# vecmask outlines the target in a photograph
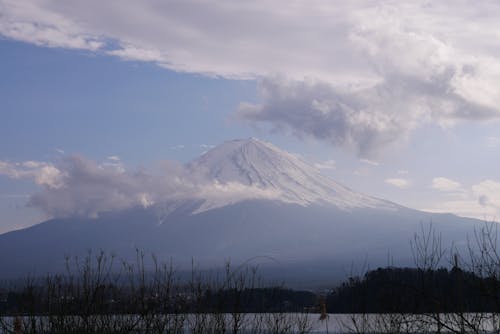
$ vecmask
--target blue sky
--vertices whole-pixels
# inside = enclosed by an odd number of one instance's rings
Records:
[[[57,6],[57,1],[5,1],[0,1],[0,163],[0,232],[27,226],[50,217],[49,213],[29,204],[31,196],[50,186],[66,157],[77,155],[99,164],[115,165],[128,171],[153,170],[164,160],[189,161],[214,145],[235,138],[258,137],[318,165],[328,175],[354,189],[416,208],[493,219],[500,213],[500,123],[500,91],[496,83],[500,80],[499,43],[495,36],[500,8],[491,1],[475,7],[464,0],[455,5],[445,1],[434,7],[425,1],[403,2],[354,1],[330,5],[321,1],[288,6],[257,1],[238,6],[215,0],[211,6],[195,1],[163,3],[157,1],[108,3],[101,6],[97,0]]]

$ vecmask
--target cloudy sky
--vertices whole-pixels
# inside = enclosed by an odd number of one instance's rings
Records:
[[[360,1],[196,1],[122,0],[118,1],[0,0],[0,213],[0,232],[27,226],[47,218],[75,213],[93,215],[102,210],[152,201],[143,190],[143,186],[175,188],[175,184],[157,184],[154,173],[179,175],[179,167],[173,161],[186,162],[225,140],[254,136],[270,142],[311,162],[338,181],[360,191],[415,208],[493,220],[500,216],[500,35],[500,3],[496,1]]]

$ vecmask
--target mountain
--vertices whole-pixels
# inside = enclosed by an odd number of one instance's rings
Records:
[[[398,205],[359,193],[355,192],[325,176],[316,168],[293,155],[277,148],[271,144],[251,138],[247,140],[237,140],[229,141],[207,152],[188,165],[188,169],[196,173],[204,173],[207,178],[222,184],[236,183],[267,192],[269,196],[274,195],[275,199],[288,203],[293,203],[305,206],[312,204],[330,204],[342,209],[365,208],[396,209]]]
[[[96,218],[73,217],[49,220],[29,228],[0,235],[0,262],[3,277],[14,277],[30,272],[41,273],[60,270],[64,265],[64,256],[82,255],[89,249],[110,251],[124,258],[134,258],[135,248],[154,253],[161,259],[171,259],[181,267],[188,267],[193,258],[202,267],[221,265],[225,260],[240,263],[250,260],[263,262],[263,266],[276,270],[293,278],[302,277],[307,280],[325,275],[329,277],[346,275],[353,263],[369,262],[372,266],[388,264],[388,255],[395,264],[410,265],[412,260],[410,242],[414,234],[419,232],[422,224],[432,222],[436,231],[442,234],[444,244],[455,240],[459,246],[481,221],[444,214],[433,214],[410,209],[394,203],[356,192],[323,175],[314,166],[270,144],[254,139],[228,141],[210,150],[186,166],[189,175],[201,185],[195,194],[165,200],[148,207],[137,207],[117,212],[103,212]]]

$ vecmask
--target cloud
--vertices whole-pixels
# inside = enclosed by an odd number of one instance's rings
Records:
[[[154,62],[161,66],[174,70],[233,78],[253,78],[275,72],[293,73],[299,64],[299,70],[320,74],[327,68],[327,73],[340,72],[344,66],[330,61],[331,52],[348,55],[344,45],[337,43],[323,43],[333,36],[339,37],[345,34],[350,14],[356,8],[348,4],[325,5],[305,3],[290,4],[284,1],[278,1],[272,4],[262,0],[239,3],[216,0],[212,1],[178,0],[166,2],[155,0],[140,2],[125,0],[118,3],[89,0],[82,3],[63,3],[53,0],[44,1],[26,0],[21,2],[13,0],[2,0],[0,4],[1,20],[0,33],[7,37],[52,47],[81,48],[116,56],[126,60]],[[302,50],[310,50],[305,54],[289,52],[298,50],[297,45]]]
[[[172,165],[163,164],[164,176],[156,176],[140,171],[131,173],[124,170],[123,166],[115,159],[108,159],[102,163],[98,163],[79,156],[66,156],[56,164],[44,162],[29,161],[20,163],[12,163],[0,161],[0,173],[14,179],[30,179],[40,186],[40,191],[30,196],[29,205],[39,208],[50,217],[62,217],[74,215],[94,217],[105,211],[119,210],[141,205],[146,206],[150,205],[168,194],[173,196],[182,194],[188,190],[189,184],[181,180],[182,176],[180,170]]]
[[[207,186],[207,181],[195,175],[189,174],[184,167],[174,162],[165,161],[161,164],[160,172],[155,174],[144,170],[128,171],[120,162],[110,163],[108,158],[104,163],[99,163],[80,156],[69,156],[64,159],[55,167],[63,177],[60,187],[42,187],[41,191],[32,195],[29,201],[30,205],[39,208],[52,217],[80,216],[95,217],[103,212],[121,210],[138,206],[148,207],[156,203],[192,197],[197,198],[203,188]]]
[[[250,186],[235,182],[222,183],[216,182],[210,182],[198,188],[196,196],[207,200],[194,212],[201,212],[221,206],[221,203],[229,204],[230,203],[235,203],[243,199],[253,198],[266,199],[278,199],[285,200],[279,190],[270,188],[266,189],[259,188],[259,187],[250,185]]]
[[[335,160],[329,159],[331,160],[322,161],[324,162],[315,163],[314,166],[319,169],[334,169],[336,168],[336,164]]]
[[[2,0],[0,3],[0,34],[6,37],[17,40],[43,46],[96,51],[105,45],[103,40],[98,36],[86,31],[79,24],[75,24],[75,19],[69,17],[63,13],[55,11],[51,8],[35,1],[26,1]]]
[[[13,179],[29,179],[38,185],[46,187],[50,189],[55,189],[60,188],[63,184],[64,173],[57,169],[53,164],[44,162],[34,161],[28,161],[20,163],[13,163],[4,161],[0,161],[0,175],[5,175]]]
[[[374,155],[388,145],[402,145],[415,129],[429,122],[449,126],[461,121],[499,119],[500,92],[496,85],[500,80],[500,34],[500,3],[489,0],[472,5],[468,0],[430,2],[426,0],[398,1],[381,1],[363,0],[327,2],[317,1],[298,2],[253,0],[244,2],[179,0],[165,2],[158,0],[139,1],[125,0],[119,2],[90,0],[80,2],[0,0],[0,36],[50,47],[81,49],[135,61],[152,62],[170,70],[236,79],[259,79],[261,101],[257,103],[242,103],[239,108],[238,117],[253,123],[266,123],[301,137],[310,137],[353,150],[365,157]]]
[[[459,192],[463,191],[462,186],[459,182],[443,177],[437,177],[432,179],[432,188],[440,191],[447,192]]]
[[[461,216],[475,218],[484,220],[489,221],[498,218],[499,211],[492,207],[488,207],[482,206],[476,201],[472,199],[463,199],[459,200],[451,200],[441,201],[430,207],[422,208],[422,210],[431,212],[442,213],[452,213]]]
[[[113,156],[108,156],[105,161],[99,164],[100,167],[105,168],[109,168],[113,169],[118,172],[123,173],[125,172],[125,168],[121,161],[120,157],[115,155],[111,155]]]
[[[78,156],[64,156],[57,164],[45,162],[31,161],[16,163],[0,161],[0,174],[15,179],[28,179],[40,186],[40,190],[29,196],[28,205],[41,209],[48,217],[59,217],[76,216],[95,217],[103,212],[127,209],[139,206],[148,207],[155,204],[173,203],[180,202],[185,199],[197,199],[204,200],[208,199],[199,210],[216,207],[222,203],[232,202],[248,198],[279,198],[280,194],[275,191],[262,189],[258,187],[234,183],[222,184],[208,178],[200,171],[189,170],[179,163],[167,161],[161,163],[158,171],[154,173],[144,170],[130,171],[126,170],[119,160],[107,158],[104,162],[100,163]]]
[[[441,189],[437,188],[436,189],[448,192],[459,192],[460,195],[458,199],[439,201],[423,210],[435,212],[451,212],[459,215],[488,220],[496,220],[500,215],[500,182],[489,179],[484,180],[469,187],[463,187],[460,183],[443,178],[436,178],[440,179],[439,184]]]
[[[378,149],[407,135],[416,125],[416,119],[423,116],[416,109],[406,113],[399,109],[391,109],[386,106],[382,107],[376,103],[387,102],[373,100],[368,94],[343,92],[326,83],[313,81],[289,81],[283,78],[263,79],[260,84],[260,91],[264,102],[260,104],[241,103],[238,110],[238,118],[248,121],[273,124],[275,130],[282,131],[289,131],[299,137],[311,137],[328,142],[335,146],[346,147],[356,150],[361,156],[366,157],[373,155]]]
[[[367,159],[360,159],[360,162],[366,164],[373,166],[379,166],[380,164],[379,162]]]
[[[493,207],[500,210],[500,182],[492,180],[485,180],[481,182],[472,186],[472,192],[474,196],[477,200],[480,205],[484,207]]]
[[[385,179],[385,183],[399,188],[404,189],[408,188],[411,184],[411,183],[409,180],[401,178],[387,178],[389,179]]]
[[[323,81],[308,79],[300,81],[290,80],[282,76],[262,79],[259,83],[260,103],[241,103],[236,114],[239,119],[256,124],[260,123],[272,125],[273,131],[288,132],[300,138],[310,137],[327,142],[337,147],[342,147],[353,150],[363,158],[377,157],[379,153],[389,145],[400,145],[408,140],[413,131],[424,124],[435,121],[447,126],[458,121],[491,118],[498,118],[500,114],[497,110],[478,105],[450,92],[454,90],[445,83],[432,81],[426,82],[414,77],[402,76],[398,74],[393,74],[374,86],[359,89],[348,89]]]
[[[202,155],[209,151],[211,149],[215,147],[215,145],[205,144],[201,144],[200,143],[199,148],[203,149],[202,153],[201,153]]]
[[[129,173],[113,163],[97,163],[78,156],[70,156],[65,158],[55,167],[63,177],[58,188],[44,187],[38,192],[32,195],[29,201],[30,205],[42,209],[49,217],[62,217],[74,215],[94,217],[100,213],[106,211],[119,210],[140,205],[149,205],[153,184],[159,180],[154,180],[148,175],[141,172]]]

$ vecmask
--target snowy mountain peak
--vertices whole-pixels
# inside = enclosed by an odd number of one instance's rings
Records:
[[[295,168],[300,162],[297,158],[290,154],[275,147],[271,144],[250,137],[249,139],[228,141],[218,146],[207,152],[189,165],[192,168],[205,173],[208,177],[221,183],[236,182],[250,186],[258,186],[263,187],[272,186],[275,180],[273,180],[276,175],[286,173]]]
[[[220,185],[237,184],[247,187],[248,198],[258,198],[262,195],[275,194],[275,199],[290,203],[296,203],[301,205],[318,204],[332,204],[343,209],[362,207],[396,208],[395,204],[355,192],[325,176],[316,168],[292,154],[282,150],[269,143],[253,138],[228,141],[210,150],[189,164],[188,168],[194,173],[200,173]],[[223,203],[215,204],[213,199],[207,199],[212,205],[219,206]]]

